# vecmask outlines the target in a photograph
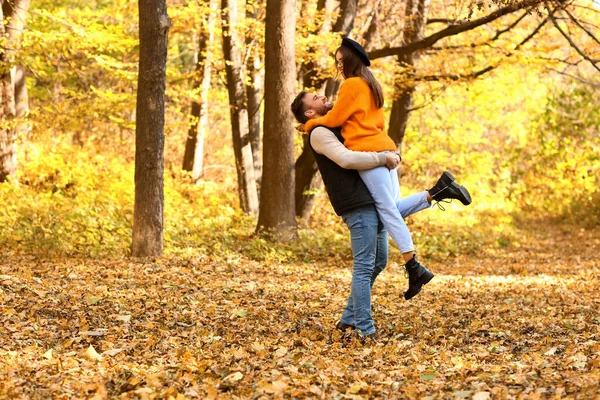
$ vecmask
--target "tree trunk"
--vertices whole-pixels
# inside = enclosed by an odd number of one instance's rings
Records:
[[[167,13],[166,0],[140,0],[138,4],[139,8],[139,20],[140,54],[136,114],[135,189],[132,254],[135,257],[159,256],[163,253],[164,169],[164,108],[168,35],[170,20]]]
[[[260,112],[262,87],[261,64],[261,58],[259,48],[259,44],[255,37],[249,35],[246,39],[247,51],[249,55],[246,66],[248,75],[250,80],[246,86],[246,90],[248,102],[249,133],[254,165],[254,170],[257,187],[260,188],[262,176],[262,163],[261,154],[262,150],[261,141],[261,127]],[[258,11],[258,7],[255,3],[253,5],[246,3],[246,14],[248,18],[259,19]]]
[[[258,210],[258,197],[255,180],[253,159],[248,126],[248,113],[243,74],[243,65],[239,47],[240,42],[236,27],[238,18],[237,0],[222,0],[223,18],[223,50],[226,63],[227,86],[229,97],[231,124],[238,182],[240,206],[244,212],[255,214]]]
[[[258,233],[274,234],[276,239],[288,240],[297,238],[295,212],[294,187],[294,121],[289,108],[294,96],[295,70],[295,59],[294,41],[296,19],[295,0],[267,0],[265,48],[265,95],[263,156],[264,164],[260,207],[257,228]]]
[[[414,74],[414,66],[419,57],[419,52],[414,52],[407,55],[398,57],[398,62],[405,67],[404,80],[397,84],[391,111],[388,127],[388,134],[394,140],[400,154],[402,150],[402,146],[412,102],[412,98],[415,88],[411,78]],[[405,45],[423,38],[424,28],[426,24],[429,5],[429,0],[409,0],[406,7],[405,26],[403,32],[403,41]]]
[[[310,218],[310,214],[315,200],[315,191],[322,186],[322,181],[315,159],[308,142],[308,135],[303,135],[303,150],[296,162],[295,172],[296,176],[295,194],[296,206],[296,216],[299,217],[304,225],[308,224]]]
[[[295,190],[296,212],[296,216],[301,217],[304,223],[308,223],[311,211],[315,199],[314,190],[321,187],[321,178],[317,173],[318,169],[314,157],[306,139],[305,138],[303,150],[296,163],[296,186]],[[333,28],[334,32],[343,32],[344,36],[348,36],[353,27],[357,9],[357,0],[342,0],[340,3],[340,12]],[[332,99],[337,93],[341,84],[337,79],[330,78],[325,83],[325,96]],[[317,84],[309,72],[304,77],[305,87]],[[323,7],[328,7],[327,3],[318,3]]]
[[[343,32],[347,36],[351,32],[353,28],[358,6],[358,0],[340,0],[340,13],[333,27],[333,32]]]
[[[208,9],[207,14],[203,16],[198,43],[198,49],[196,65],[196,73],[194,77],[194,92],[199,92],[200,101],[193,101],[191,107],[191,125],[188,132],[182,170],[192,171],[192,178],[193,182],[197,182],[203,177],[203,165],[204,161],[203,156],[205,135],[208,128],[208,97],[210,86],[212,66],[212,53],[209,49],[210,44],[214,42],[214,23],[216,16],[216,8],[217,4],[216,0],[204,0],[203,3]]]
[[[0,18],[0,35],[7,38],[6,45],[0,57],[0,119],[3,123],[0,129],[0,182],[4,182],[10,177],[14,179],[17,171],[17,154],[16,137],[19,131],[19,122],[15,121],[15,117],[25,115],[28,105],[22,103],[23,98],[26,103],[26,87],[23,93],[23,86],[19,85],[19,95],[25,94],[25,98],[20,95],[18,105],[15,92],[17,80],[20,71],[13,64],[15,52],[19,49],[24,23],[29,6],[31,0],[1,0],[2,7]]]

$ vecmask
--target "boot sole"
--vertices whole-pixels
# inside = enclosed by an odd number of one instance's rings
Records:
[[[409,300],[415,296],[421,291],[422,287],[428,283],[433,279],[434,275],[434,274],[429,271],[425,273],[424,273],[418,281],[417,284],[419,284],[418,290],[412,294],[408,294],[408,291],[404,293],[404,296],[405,300]]]
[[[442,174],[441,179],[446,185],[451,186],[460,192],[463,198],[457,199],[464,205],[471,205],[472,201],[470,194],[467,189],[463,186],[455,183],[455,177],[449,172],[446,171]]]
[[[467,189],[463,186],[452,182],[452,186],[456,189],[461,193],[462,197],[458,199],[464,205],[470,205],[472,201],[470,194]]]

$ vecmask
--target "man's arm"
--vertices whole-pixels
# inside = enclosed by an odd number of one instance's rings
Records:
[[[397,154],[386,152],[366,152],[354,151],[347,149],[329,129],[322,127],[316,127],[311,134],[311,145],[316,152],[325,156],[343,168],[347,169],[366,170],[386,165],[392,157],[397,159]]]

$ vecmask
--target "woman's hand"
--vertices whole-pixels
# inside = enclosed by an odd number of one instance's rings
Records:
[[[295,126],[295,129],[300,132],[305,132],[305,126],[304,124],[300,124]]]
[[[387,153],[386,154],[386,162],[385,166],[390,170],[397,168],[401,159],[399,155],[396,153],[389,152]]]

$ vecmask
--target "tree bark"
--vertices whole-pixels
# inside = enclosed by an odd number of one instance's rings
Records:
[[[391,109],[390,119],[388,126],[388,134],[394,141],[400,154],[402,150],[402,145],[412,103],[412,98],[415,88],[414,83],[411,78],[414,73],[414,66],[419,57],[419,52],[416,51],[405,55],[398,56],[398,62],[405,67],[404,78],[401,82],[396,84],[394,99]],[[403,39],[404,43],[411,43],[423,39],[424,28],[427,22],[427,16],[429,5],[429,0],[409,0],[406,7],[405,26],[403,32]]]
[[[15,117],[24,115],[28,108],[27,104],[26,89],[23,85],[19,84],[18,101],[17,103],[16,83],[23,83],[24,79],[16,81],[18,76],[23,77],[22,70],[13,65],[15,53],[19,49],[24,23],[29,6],[31,0],[1,0],[0,31],[0,37],[7,37],[6,46],[0,54],[0,119],[3,123],[0,129],[0,182],[15,178],[17,170],[17,154],[16,137],[19,131],[20,122],[15,120]]]
[[[344,32],[345,35],[349,35],[353,28],[358,6],[358,0],[340,0],[340,13],[333,27],[333,32]]]
[[[240,206],[244,212],[255,214],[258,210],[258,196],[256,186],[248,123],[248,112],[243,73],[243,65],[239,47],[241,43],[236,28],[238,19],[237,0],[222,0],[223,18],[223,50],[226,63],[227,86],[229,95],[230,113],[233,143],[236,165]]]
[[[249,132],[254,166],[254,170],[257,188],[260,188],[262,176],[262,162],[261,155],[262,151],[261,138],[261,116],[260,112],[262,88],[261,59],[258,42],[254,36],[249,35],[246,39],[247,50],[249,55],[246,66],[248,76],[250,79],[246,87],[248,103]],[[246,14],[248,18],[259,19],[258,7],[255,3],[251,5],[247,3]]]
[[[310,219],[310,215],[315,199],[315,191],[322,186],[322,180],[318,170],[317,164],[308,142],[308,135],[303,135],[303,151],[296,161],[295,173],[296,175],[295,196],[296,206],[296,216],[299,217],[304,225],[308,224]]]
[[[135,189],[132,254],[135,257],[160,256],[163,251],[164,196],[164,109],[168,36],[170,21],[167,11],[166,0],[140,0],[138,4],[139,10],[139,20],[140,54],[136,114]]]
[[[296,19],[295,0],[267,0],[265,48],[265,96],[263,158],[264,162],[260,207],[257,228],[258,233],[272,234],[274,239],[289,240],[297,238],[295,212],[294,187],[294,121],[289,108],[294,96],[295,70],[295,59],[294,41]]]
[[[199,101],[193,101],[191,107],[191,124],[188,133],[183,163],[183,170],[192,172],[192,182],[198,182],[203,176],[204,152],[204,140],[206,132],[208,128],[208,119],[209,115],[207,105],[210,86],[212,67],[212,53],[209,49],[210,44],[214,42],[214,25],[217,4],[216,0],[204,0],[203,4],[208,8],[207,13],[203,18],[198,41],[198,49],[196,65],[196,72],[194,78],[194,92],[199,91]]]

